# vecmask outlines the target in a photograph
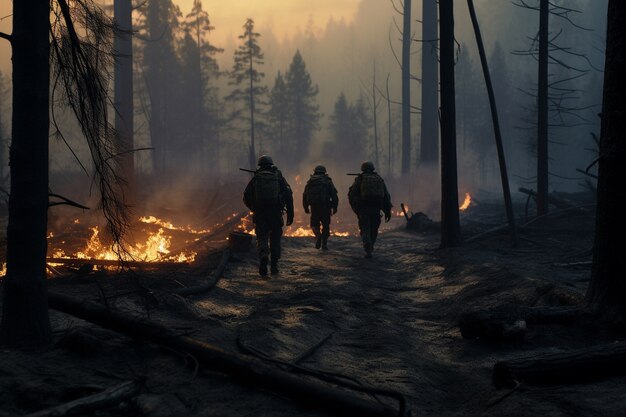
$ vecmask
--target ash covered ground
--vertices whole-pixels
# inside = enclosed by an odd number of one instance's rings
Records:
[[[176,331],[233,352],[292,363],[318,371],[342,374],[361,384],[400,392],[414,415],[461,416],[525,416],[620,415],[626,405],[624,376],[590,383],[543,386],[520,385],[515,391],[496,390],[490,381],[494,362],[531,353],[564,350],[614,340],[604,329],[575,325],[532,325],[522,341],[496,344],[462,338],[456,321],[463,312],[509,304],[521,306],[557,306],[581,304],[589,278],[594,219],[589,209],[564,210],[520,228],[520,245],[513,249],[506,234],[496,233],[454,249],[438,250],[439,234],[404,230],[404,219],[396,216],[380,236],[373,259],[364,259],[358,236],[331,237],[328,253],[315,250],[310,237],[285,237],[280,275],[259,278],[255,251],[234,253],[215,289],[174,303],[168,295],[172,289],[202,283],[217,264],[226,245],[225,233],[196,242],[199,253],[194,264],[159,270],[124,272],[100,271],[81,276],[69,273],[49,280],[50,290],[106,304],[112,308],[159,323]],[[227,375],[197,366],[196,360],[183,352],[132,339],[56,311],[50,311],[56,344],[33,352],[3,351],[0,357],[0,415],[19,416],[74,399],[133,378],[146,379],[139,395],[113,408],[92,413],[97,416],[305,416],[324,415],[258,386],[242,386]],[[483,200],[461,216],[465,237],[489,230],[505,218],[499,203]],[[394,400],[378,398],[395,408]]]

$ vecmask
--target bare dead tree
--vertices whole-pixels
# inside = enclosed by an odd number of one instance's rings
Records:
[[[515,219],[512,202],[503,144],[494,92],[489,71],[487,59],[478,21],[474,7],[473,0],[467,0],[470,15],[476,38],[484,77],[489,99],[497,151],[500,168],[501,180],[506,211],[512,240],[515,246],[518,242]]]
[[[439,0],[440,28],[440,69],[441,91],[441,247],[450,247],[459,245],[461,242],[459,212],[456,143],[455,77],[454,73],[455,55],[453,0]]]
[[[617,319],[622,325],[626,322],[626,283],[625,279],[626,261],[623,255],[623,241],[626,234],[626,221],[621,200],[626,176],[626,142],[623,135],[623,128],[626,117],[626,81],[623,74],[626,73],[626,56],[622,48],[626,42],[626,30],[623,24],[626,18],[626,3],[618,0],[609,0],[608,9],[606,51],[600,145],[598,165],[596,224],[591,280],[587,292],[587,301],[592,310],[602,314],[609,320]]]
[[[114,75],[115,126],[120,143],[116,146],[122,150],[126,150],[120,162],[122,172],[128,183],[129,197],[133,197],[136,190],[135,183],[134,160],[134,120],[133,81],[132,14],[133,8],[131,0],[114,0],[114,20],[118,29],[115,34],[114,43],[115,62]]]
[[[402,154],[401,171],[403,175],[409,174],[410,168],[411,146],[411,134],[410,105],[411,101],[410,88],[410,57],[411,53],[410,49],[411,43],[411,0],[404,0],[403,14],[402,59]]]
[[[48,312],[45,261],[47,244],[48,176],[49,79],[49,21],[50,7],[48,2],[18,2],[13,2],[13,26],[11,35],[3,34],[2,38],[9,40],[12,48],[13,88],[12,141],[10,152],[11,180],[11,191],[9,199],[9,220],[7,230],[7,272],[3,287],[3,297],[2,322],[0,330],[0,342],[9,346],[20,347],[41,346],[50,342],[52,336]]]
[[[421,118],[420,163],[426,164],[436,167],[439,159],[439,121],[438,112],[439,106],[438,77],[438,52],[437,7],[436,0],[423,0],[422,5],[422,78],[421,82],[422,90],[421,104],[422,114]]]
[[[536,179],[537,193],[537,214],[542,215],[548,212],[549,173],[549,138],[550,128],[571,126],[572,124],[565,121],[565,117],[571,116],[584,123],[588,122],[577,113],[583,109],[567,104],[578,97],[578,90],[565,84],[586,74],[588,70],[568,62],[562,55],[571,57],[583,61],[591,67],[590,61],[583,54],[577,53],[574,49],[562,46],[557,41],[563,32],[550,33],[550,18],[554,17],[565,21],[575,27],[584,30],[589,30],[577,24],[572,19],[571,14],[580,12],[574,9],[561,6],[547,0],[538,0],[538,6],[533,6],[525,0],[520,0],[516,5],[521,7],[539,12],[539,30],[537,36],[531,39],[531,47],[525,51],[514,51],[514,54],[531,56],[538,61],[538,79],[536,91],[527,93],[536,98],[536,135],[537,173]],[[558,80],[551,80],[549,69],[551,65],[557,65],[576,75]]]

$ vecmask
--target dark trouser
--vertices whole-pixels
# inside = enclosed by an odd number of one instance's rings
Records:
[[[277,261],[280,257],[281,253],[281,243],[283,220],[281,210],[271,210],[269,211],[256,211],[253,218],[255,225],[255,230],[257,242],[257,248],[260,259],[267,259],[271,253],[273,262]]]
[[[327,206],[311,206],[311,210],[310,225],[316,237],[320,236],[326,240],[330,234],[331,208]]]
[[[381,221],[380,209],[376,207],[364,207],[359,210],[358,217],[358,221],[360,232],[365,250],[367,251],[372,249],[377,237],[378,231]]]

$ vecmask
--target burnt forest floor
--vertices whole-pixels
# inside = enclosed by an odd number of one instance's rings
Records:
[[[575,325],[532,325],[522,342],[496,344],[462,338],[456,321],[461,313],[505,304],[521,306],[580,305],[589,279],[594,216],[579,210],[540,220],[520,230],[520,246],[513,248],[505,234],[496,234],[454,249],[438,250],[439,235],[404,230],[399,219],[379,237],[373,259],[364,259],[358,237],[331,237],[328,252],[315,250],[311,238],[284,238],[284,252],[279,275],[259,278],[255,252],[234,253],[215,290],[187,298],[187,302],[175,303],[167,294],[173,287],[201,282],[219,261],[225,241],[212,242],[193,270],[114,274],[92,274],[85,278],[62,277],[49,280],[51,290],[99,302],[106,298],[108,306],[150,319],[184,334],[234,352],[298,363],[303,367],[342,374],[369,386],[398,391],[406,397],[413,415],[454,416],[602,416],[621,415],[626,407],[626,377],[617,377],[593,383],[534,386],[523,384],[506,398],[507,390],[496,390],[490,381],[494,362],[534,352],[560,351],[616,339],[603,330]],[[112,409],[97,411],[93,416],[320,416],[326,414],[307,409],[279,395],[254,386],[243,386],[220,373],[196,367],[194,359],[181,352],[136,340],[51,310],[55,345],[27,353],[3,349],[0,358],[0,415],[21,416],[140,376],[146,380],[139,396]],[[489,229],[484,222],[469,217],[462,219],[466,236]]]

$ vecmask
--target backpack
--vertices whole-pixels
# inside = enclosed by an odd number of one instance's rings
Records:
[[[279,174],[275,171],[262,170],[256,172],[255,176],[254,191],[255,206],[264,206],[277,205],[280,200],[280,187]]]
[[[360,200],[364,201],[375,202],[382,202],[385,196],[385,187],[383,179],[379,175],[375,173],[364,173],[361,175],[360,194]]]
[[[316,175],[311,177],[307,184],[307,197],[309,204],[314,205],[321,205],[329,203],[328,186],[329,182],[326,176],[318,176]]]

